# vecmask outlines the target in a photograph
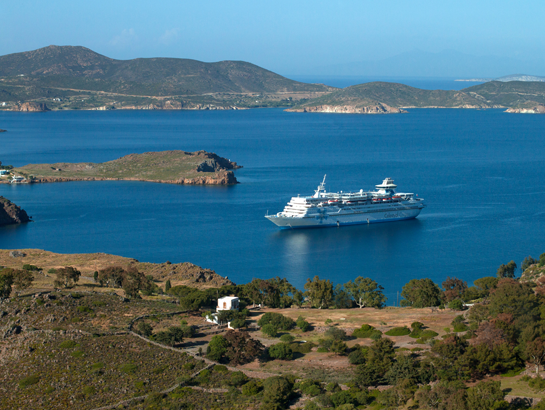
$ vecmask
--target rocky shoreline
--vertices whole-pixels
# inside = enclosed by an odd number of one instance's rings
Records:
[[[352,105],[323,105],[308,107],[286,109],[285,112],[305,112],[330,113],[353,114],[385,114],[406,113],[408,112],[400,108],[392,107],[386,104],[380,103],[376,103],[378,104],[359,107]]]
[[[239,183],[234,175],[233,171],[223,171],[218,173],[214,176],[205,176],[193,178],[188,178],[169,180],[155,180],[140,178],[124,178],[90,177],[40,177],[31,179],[26,183],[47,183],[62,182],[85,181],[122,181],[120,180],[130,181],[151,182],[184,185],[233,185]],[[0,181],[0,183],[10,183],[7,181]]]
[[[545,105],[540,104],[530,108],[510,108],[505,111],[505,112],[509,113],[528,114],[545,114]]]
[[[25,210],[22,209],[18,206],[6,198],[0,195],[0,226],[24,223],[30,221],[29,217]]]

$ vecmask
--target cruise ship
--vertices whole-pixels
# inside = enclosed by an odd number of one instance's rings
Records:
[[[264,216],[282,229],[327,227],[397,221],[416,218],[425,206],[423,199],[412,193],[396,193],[397,186],[391,178],[384,179],[382,183],[376,186],[376,191],[366,191],[329,193],[325,188],[326,175],[312,196],[303,196],[292,197],[283,211],[273,215]]]

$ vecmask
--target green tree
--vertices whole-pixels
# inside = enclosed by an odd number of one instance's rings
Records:
[[[539,366],[545,363],[545,341],[540,337],[539,337],[532,341],[529,341],[526,345],[525,352],[530,362],[535,366],[536,374],[539,374]]]
[[[509,407],[508,403],[504,401],[505,393],[501,390],[501,381],[489,381],[487,382],[481,382],[467,390],[467,406],[468,410],[473,410],[508,409]]]
[[[273,359],[288,360],[292,360],[293,358],[293,352],[289,344],[285,343],[279,343],[269,347],[268,353],[271,358]]]
[[[61,268],[56,270],[56,279],[53,284],[58,287],[62,287],[69,288],[74,287],[79,280],[82,273],[73,267],[68,266],[68,267]]]
[[[379,384],[384,384],[386,381],[386,375],[393,363],[395,355],[394,346],[395,345],[393,341],[387,338],[380,338],[372,343],[368,350],[366,363],[358,366],[356,370],[355,383],[361,386],[371,386]]]
[[[512,260],[507,265],[503,264],[498,268],[497,275],[498,278],[514,278],[517,267],[516,263]]]
[[[450,302],[456,299],[461,298],[465,291],[468,289],[467,282],[461,280],[454,277],[454,278],[447,277],[447,279],[442,283],[443,291],[443,295],[445,302]]]
[[[15,269],[17,270],[13,270],[13,285],[17,291],[21,291],[30,287],[34,279],[33,273],[29,270],[21,270]]]
[[[130,268],[126,270],[122,281],[122,287],[125,292],[126,296],[133,298],[140,298],[139,292],[146,289],[150,287],[151,284],[144,274],[140,272],[134,267],[130,267]]]
[[[337,284],[334,290],[334,292],[333,305],[335,309],[343,309],[352,307],[352,301],[348,293],[344,290],[342,285],[341,284]]]
[[[521,330],[528,324],[536,322],[539,318],[539,302],[531,286],[526,283],[521,283],[512,279],[505,279],[499,281],[496,288],[489,298],[490,303],[488,305],[491,316],[495,317],[501,314],[510,314],[515,320],[515,326]]]
[[[387,298],[384,296],[383,292],[384,288],[376,283],[377,282],[369,278],[365,278],[358,276],[353,282],[351,281],[347,282],[344,286],[348,293],[359,307],[359,308],[368,307],[372,307],[381,308],[384,304]]]
[[[0,271],[0,299],[3,298],[8,298],[10,295],[12,290],[13,278],[13,269],[7,268],[5,268]]]
[[[534,264],[537,264],[539,261],[530,256],[527,256],[523,261],[521,265],[521,271],[523,272],[529,267]]]
[[[206,356],[211,360],[219,362],[223,358],[224,358],[226,353],[229,346],[229,342],[221,335],[214,335],[208,345],[207,350]]]
[[[144,336],[149,337],[153,335],[153,329],[151,325],[147,323],[142,321],[141,323],[140,321],[137,327],[139,333]]]
[[[277,409],[279,410],[285,408],[291,395],[293,385],[285,377],[279,376],[274,376],[266,379],[263,384],[263,400],[265,409]]]
[[[268,323],[270,324],[266,324],[260,328],[262,333],[271,337],[276,337],[278,333],[278,330],[276,326],[272,324]]]
[[[225,355],[231,364],[235,365],[239,365],[251,362],[261,355],[264,350],[264,346],[259,341],[252,338],[244,332],[238,332],[231,330],[229,330],[224,337],[227,342],[227,345]]]
[[[400,303],[404,306],[410,306],[418,308],[438,306],[441,304],[441,289],[430,279],[427,278],[423,279],[412,279],[410,282],[403,286],[401,296],[405,299]]]
[[[320,308],[326,308],[330,306],[332,302],[333,298],[333,285],[331,281],[325,279],[321,281],[317,275],[312,280],[309,278],[304,286],[306,290],[305,294],[308,299],[313,307]]]
[[[496,277],[485,277],[475,280],[474,283],[475,285],[480,292],[483,297],[489,295],[492,289],[496,288],[497,285],[499,281],[500,280]]]
[[[472,322],[479,324],[488,319],[489,315],[489,310],[488,306],[481,304],[474,304],[470,309],[468,313],[468,319]]]
[[[165,293],[168,293],[171,288],[172,288],[170,280],[167,280],[165,284]]]

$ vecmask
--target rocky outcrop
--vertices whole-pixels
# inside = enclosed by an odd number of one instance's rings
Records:
[[[30,219],[25,211],[7,199],[0,195],[0,226],[8,225],[13,224],[18,224],[30,221]]]
[[[229,160],[225,158],[219,156],[214,153],[209,153],[203,150],[192,153],[193,155],[202,156],[205,160],[197,166],[196,169],[197,172],[217,172],[221,171],[235,169],[239,169],[243,167],[234,162]]]
[[[510,108],[505,111],[505,112],[509,113],[530,114],[545,114],[545,105],[539,104],[535,106],[530,108]]]
[[[373,105],[358,107],[354,105],[323,105],[290,109],[284,110],[290,112],[309,112],[332,113],[357,114],[381,114],[404,113],[408,111],[381,103],[378,103]]]
[[[0,129],[0,133],[5,132],[6,132],[6,130]]]
[[[12,111],[29,112],[42,112],[49,111],[51,110],[47,107],[45,103],[27,102],[23,103],[19,103],[15,105],[14,106],[11,110]]]

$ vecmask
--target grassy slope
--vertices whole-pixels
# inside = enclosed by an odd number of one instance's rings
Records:
[[[78,163],[32,164],[14,169],[14,172],[26,175],[32,175],[38,178],[46,177],[87,178],[104,178],[137,179],[156,181],[175,180],[217,175],[215,172],[197,172],[196,167],[206,159],[203,154],[191,153],[180,151],[164,151],[139,154],[131,154],[115,160],[103,163]]]
[[[173,286],[180,285],[185,285],[198,288],[218,287],[231,282],[212,271],[189,263],[154,263],[140,262],[131,258],[101,253],[77,254],[59,254],[37,249],[21,249],[27,256],[15,258],[9,256],[10,250],[2,249],[0,253],[0,266],[21,269],[24,264],[29,264],[37,266],[45,272],[49,270],[68,266],[72,266],[78,269],[82,274],[79,284],[84,285],[87,290],[107,291],[107,288],[97,288],[92,277],[94,272],[110,266],[120,266],[124,268],[135,267],[146,275],[152,275],[156,281],[163,282],[170,279]],[[45,273],[44,275],[35,274],[35,288],[53,289],[54,275]],[[196,282],[195,280],[202,273],[209,275],[209,280]]]

